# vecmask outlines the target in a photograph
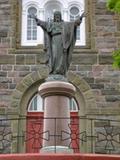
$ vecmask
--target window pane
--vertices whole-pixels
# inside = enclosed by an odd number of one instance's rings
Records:
[[[78,17],[79,19],[80,12],[78,7],[75,6],[71,8],[70,11],[70,21],[75,21]],[[76,39],[79,40],[80,40],[80,26],[77,27],[77,32]]]
[[[70,111],[78,112],[78,106],[75,99],[73,98],[71,99],[70,100]]]
[[[43,112],[43,100],[39,94],[36,94],[31,100],[28,107],[28,111],[31,112],[32,111],[33,112],[37,111],[38,112]]]
[[[74,16],[70,15],[70,21],[74,21]]]
[[[38,94],[36,94],[32,99],[29,104],[28,111],[38,111],[39,112],[44,110],[43,107],[43,101],[42,97]],[[69,103],[68,101],[70,107],[70,111],[74,111],[78,112],[78,106],[76,100],[73,98],[69,99]]]
[[[79,40],[80,40],[80,27],[77,27],[77,32],[76,39]]]
[[[76,7],[72,7],[70,10],[71,15],[77,16],[79,13],[79,9]]]
[[[34,105],[33,110],[35,110],[36,112],[37,108],[37,96],[35,97],[33,103],[34,101]]]
[[[29,16],[27,18],[27,40],[37,40],[37,26],[35,20],[31,18],[29,18]],[[34,7],[30,7],[28,10],[28,15],[31,15],[29,14],[33,14],[36,15],[37,13],[37,9]]]
[[[33,30],[33,40],[36,40],[37,38],[37,34],[36,30]]]
[[[27,40],[31,40],[31,31],[28,30],[27,33]]]
[[[46,13],[45,11],[45,18],[47,22],[48,20],[51,21],[53,20],[53,13],[56,11],[61,11],[61,6],[59,5],[60,4],[54,1],[49,1],[46,6],[45,9]]]
[[[36,16],[37,10],[35,7],[30,7],[28,10],[28,14],[35,14]]]

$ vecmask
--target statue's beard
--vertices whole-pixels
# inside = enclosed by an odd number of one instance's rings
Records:
[[[61,22],[61,18],[59,17],[55,17],[54,20],[54,22]]]

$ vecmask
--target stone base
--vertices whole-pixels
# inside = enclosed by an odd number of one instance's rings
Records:
[[[73,153],[73,150],[67,147],[63,146],[46,146],[48,147],[43,147],[40,151],[40,153],[58,153],[71,154]]]
[[[47,79],[46,78],[46,82],[53,81],[60,81],[67,82],[67,78],[65,76],[57,74],[51,75],[53,74],[49,75]]]

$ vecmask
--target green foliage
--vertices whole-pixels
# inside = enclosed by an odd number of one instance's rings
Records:
[[[112,11],[119,13],[120,13],[120,0],[107,0],[107,8]]]
[[[115,11],[119,13],[120,13],[120,0],[116,3],[115,7]]]
[[[120,13],[120,0],[107,0],[107,8],[112,11],[118,13]],[[114,59],[113,63],[113,67],[118,68],[120,68],[120,50],[115,50],[113,53],[113,61]]]
[[[118,68],[120,68],[120,50],[117,50],[113,52],[113,58],[114,62],[113,63],[113,67]]]

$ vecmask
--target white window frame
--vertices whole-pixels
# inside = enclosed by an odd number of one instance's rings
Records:
[[[44,43],[44,34],[42,29],[40,28],[42,27],[37,27],[37,40],[27,40],[27,12],[29,7],[35,7],[37,10],[37,17],[41,19],[41,20],[45,20],[45,7],[48,3],[52,2],[49,0],[22,0],[22,16],[21,33],[21,45],[24,46],[36,46]],[[74,0],[76,1],[70,0],[56,0],[57,2],[61,4],[62,8],[61,6],[62,17],[64,21],[68,21],[70,20],[69,11],[72,6],[78,6],[81,11],[84,10],[85,0]],[[78,46],[84,46],[86,45],[85,22],[85,18],[83,18],[83,20],[80,26],[80,40],[77,40],[75,45]],[[53,3],[54,1],[54,0],[52,1]]]
[[[82,22],[80,25],[80,40],[76,40],[76,44],[74,45],[79,46],[85,46],[86,45],[85,30],[85,17],[84,19],[83,17]],[[78,4],[78,2],[74,2],[74,1],[69,4],[69,22],[70,20],[70,10],[72,7],[76,7],[79,9],[80,13],[80,16],[83,12],[85,7],[84,4],[84,0],[81,0],[81,2],[80,0]]]
[[[43,101],[43,99],[38,93],[34,95],[30,101],[28,105],[28,112],[44,112],[43,104],[44,106]],[[69,99],[70,111],[71,112],[78,112],[78,105],[75,99],[74,98],[70,98],[72,99]],[[31,109],[30,108],[33,102],[33,104],[32,108],[34,108],[34,101],[36,97],[37,99],[37,107],[36,105],[37,110]]]
[[[43,104],[43,100],[41,96],[39,94],[35,94],[32,99],[31,99],[29,104],[28,107],[28,112],[44,112]],[[33,103],[36,97],[37,99],[37,107],[36,105],[37,109],[38,110],[33,109],[34,107],[34,106],[33,104],[32,108],[31,110],[30,108],[32,104],[32,103],[35,104]]]

